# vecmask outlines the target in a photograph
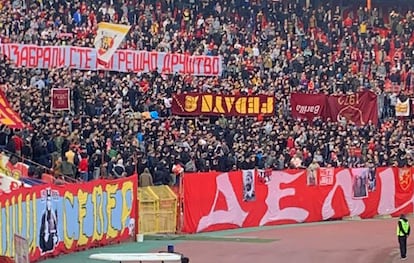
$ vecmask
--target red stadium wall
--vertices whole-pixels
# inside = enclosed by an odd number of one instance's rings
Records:
[[[192,233],[238,228],[304,222],[313,222],[334,219],[340,219],[347,216],[359,216],[363,218],[372,218],[378,215],[394,215],[413,212],[413,189],[412,178],[413,174],[411,168],[379,168],[372,170],[365,168],[347,169],[321,168],[315,174],[315,180],[311,180],[306,170],[299,170],[272,171],[264,178],[262,173],[252,170],[254,178],[250,194],[246,194],[245,180],[247,171],[237,171],[226,173],[211,172],[207,173],[185,174],[183,181],[183,191],[184,213],[183,232]]]

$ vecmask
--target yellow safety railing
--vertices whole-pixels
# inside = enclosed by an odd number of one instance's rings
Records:
[[[147,187],[138,187],[139,219],[139,233],[142,234],[165,233],[172,233],[176,232],[177,226],[177,205],[178,199],[176,194],[171,190],[169,186],[151,186]]]

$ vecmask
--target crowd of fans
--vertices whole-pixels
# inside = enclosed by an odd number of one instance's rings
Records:
[[[174,184],[173,167],[178,164],[187,172],[204,171],[225,171],[258,167],[276,169],[305,168],[310,165],[342,167],[401,166],[412,165],[414,159],[413,120],[396,118],[394,108],[398,97],[410,97],[414,91],[413,46],[414,14],[409,10],[393,10],[385,14],[384,10],[360,8],[354,11],[327,4],[307,7],[294,1],[189,0],[129,1],[119,0],[105,1],[99,0],[71,1],[57,0],[29,1],[1,1],[0,18],[0,35],[2,43],[30,43],[40,45],[59,45],[92,46],[98,22],[129,23],[132,27],[121,48],[223,56],[224,69],[221,77],[198,77],[186,75],[164,75],[157,72],[143,73],[94,72],[71,69],[38,69],[16,68],[5,56],[0,64],[0,81],[11,104],[30,128],[18,131],[3,127],[0,133],[0,143],[6,150],[50,168],[56,173],[83,180],[90,180],[100,177],[115,177],[130,176],[135,172],[145,175],[143,184]],[[341,94],[354,92],[369,89],[378,95],[379,124],[358,127],[348,122],[324,122],[318,119],[306,121],[295,120],[290,117],[289,93],[294,92]],[[211,117],[185,118],[171,115],[172,93],[191,91],[230,94],[261,94],[274,95],[277,99],[274,116],[269,118]],[[50,92],[51,88],[67,88],[71,90],[72,111],[63,113],[50,112]],[[146,118],[141,112],[158,111],[159,119]]]

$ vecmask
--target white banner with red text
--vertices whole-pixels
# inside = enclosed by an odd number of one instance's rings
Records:
[[[254,173],[257,180],[249,178],[248,183],[254,183],[247,190],[254,189],[254,193],[246,198],[246,172],[238,171],[223,173],[216,172],[185,174],[183,181],[184,217],[183,231],[189,233],[212,231],[237,228],[304,222],[315,222],[330,219],[340,219],[346,216],[359,216],[363,218],[371,218],[377,215],[396,215],[413,212],[414,193],[412,181],[413,173],[413,168],[379,168],[375,169],[361,168],[350,169],[338,168],[324,168],[317,171],[317,177],[309,186],[309,179],[306,170],[294,170],[272,171],[270,175],[258,170]]]
[[[222,69],[222,60],[220,56],[191,56],[186,54],[182,54],[159,52],[154,52],[131,50],[117,50],[106,65],[102,65],[98,63],[97,50],[92,48],[69,46],[43,46],[19,44],[0,44],[0,53],[6,56],[18,67],[49,69],[56,68],[67,68],[83,70],[103,70],[119,72],[126,72],[141,73],[157,71],[162,74],[182,74],[204,76],[217,76],[221,75]]]

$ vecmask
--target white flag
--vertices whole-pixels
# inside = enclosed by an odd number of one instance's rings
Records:
[[[131,26],[115,24],[107,23],[103,22],[98,24],[98,28],[97,35],[95,39],[94,45],[97,50],[97,54],[98,60],[104,62],[105,64],[108,63],[128,32]]]

